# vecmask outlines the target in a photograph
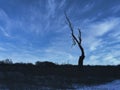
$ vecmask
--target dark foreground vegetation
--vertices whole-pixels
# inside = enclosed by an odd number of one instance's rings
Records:
[[[24,64],[26,63],[14,63],[13,65],[12,61],[9,60],[5,62],[1,61],[0,64],[0,88],[3,87],[1,88],[7,87],[11,89],[9,90],[14,90],[14,88],[17,88],[17,90],[24,90],[21,88],[34,88],[33,90],[41,90],[40,88],[46,89],[47,87],[56,88],[62,88],[60,89],[71,88],[74,84],[81,85],[93,85],[100,84],[120,79],[120,65],[116,66],[85,66],[81,68],[75,65],[58,65],[51,62],[36,62],[36,64],[35,65],[30,63]],[[31,90],[33,89],[29,89]]]

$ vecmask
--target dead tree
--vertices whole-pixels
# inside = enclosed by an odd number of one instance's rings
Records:
[[[71,31],[71,33],[73,41],[73,45],[76,45],[76,42],[79,48],[80,48],[81,54],[79,57],[78,64],[78,66],[82,67],[83,65],[83,61],[85,57],[85,55],[84,48],[82,46],[81,41],[82,43],[81,32],[79,28],[78,27],[78,31],[79,33],[78,38],[75,36],[73,27],[71,22],[70,21],[70,20],[67,15],[65,12],[65,18],[66,16],[67,23]]]

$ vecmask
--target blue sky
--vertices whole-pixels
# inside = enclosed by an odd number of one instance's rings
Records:
[[[80,53],[80,49],[76,46],[72,47],[72,42],[70,32],[70,30],[67,24],[66,25],[66,20],[64,15],[64,11],[66,11],[74,27],[75,33],[77,37],[77,30],[78,26],[81,29],[83,42],[82,43],[83,46],[85,50],[86,57],[84,62],[85,66],[86,64],[95,65],[115,65],[120,64],[120,1],[118,0],[0,0],[0,60],[2,60],[8,58],[12,59],[15,62],[25,62],[25,63],[29,62],[33,63],[37,61],[50,61],[61,64],[65,63],[76,64],[77,64]]]

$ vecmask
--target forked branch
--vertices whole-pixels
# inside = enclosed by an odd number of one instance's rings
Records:
[[[79,42],[74,34],[73,26],[72,25],[69,18],[68,17],[66,13],[65,12],[65,16],[68,23],[67,23],[70,28],[71,32],[71,34],[73,38],[77,43],[78,45],[79,43]]]

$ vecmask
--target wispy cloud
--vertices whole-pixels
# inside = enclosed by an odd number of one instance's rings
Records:
[[[118,26],[120,23],[120,19],[118,18],[110,18],[100,21],[96,22],[88,23],[87,28],[84,28],[87,30],[84,31],[87,37],[85,37],[85,45],[89,45],[88,48],[89,46],[91,50],[95,50],[93,49],[97,48],[97,46],[101,46],[102,43],[101,43],[103,39],[101,38],[97,38],[100,37],[101,37],[107,33],[114,30],[117,26],[118,28]]]
[[[45,57],[46,58],[48,58],[48,60],[55,60],[54,63],[56,60],[60,62],[59,63],[67,62],[68,59],[70,61],[74,59],[74,56],[69,53],[65,52],[66,51],[55,50],[51,48],[50,49],[46,49],[45,52],[46,52]]]
[[[3,35],[7,37],[11,37],[5,30],[4,28],[0,26],[0,30],[3,34]]]
[[[86,61],[85,59],[85,64],[99,65],[118,65],[120,63],[119,59],[120,59],[120,56],[119,58],[117,57],[113,56],[115,55],[110,52],[109,53],[107,52],[103,52],[105,53],[100,53],[91,55]]]
[[[65,4],[66,0],[61,0],[61,3],[59,4],[59,8],[63,8],[64,4]]]
[[[119,24],[120,24],[120,18],[110,18],[100,21],[91,23],[93,24],[88,24],[88,28],[91,33],[92,36],[101,36],[108,32],[109,31],[113,29]]]
[[[94,7],[94,3],[90,3],[86,4],[82,9],[81,12],[82,14],[90,10]]]
[[[55,0],[48,0],[48,7],[47,5],[48,9],[48,18],[50,16],[54,17],[56,5],[55,2]]]
[[[120,53],[115,51],[117,51],[119,49],[118,47],[120,42],[119,37],[119,32],[120,34],[119,30],[120,28],[119,26],[120,22],[120,18],[116,17],[110,17],[112,18],[107,18],[100,21],[94,21],[87,23],[87,28],[82,28],[86,30],[84,32],[83,34],[87,36],[83,37],[84,38],[84,42],[83,42],[85,49],[88,49],[86,50],[87,52],[88,57],[91,52],[92,55],[86,59],[85,63],[88,64],[90,63],[96,65],[94,64],[99,64],[104,65],[108,64],[112,65],[113,64],[115,65],[119,63],[119,58],[120,60],[119,54]],[[116,53],[112,53],[115,52],[117,52]]]
[[[111,65],[117,65],[119,62],[120,64],[120,62],[117,58],[116,60],[116,56],[115,58],[114,55],[110,53],[109,53],[104,57],[103,61],[104,59],[105,63],[109,63]]]
[[[0,30],[3,34],[4,36],[9,37],[10,37],[10,33],[9,35],[7,28],[9,23],[9,19],[7,13],[6,15],[5,11],[0,8],[0,22],[1,20],[0,25]]]
[[[17,29],[21,27],[20,25],[20,21],[16,20],[13,19],[9,17],[8,12],[7,14],[5,10],[0,8],[0,31],[3,31],[1,32],[5,35],[3,36],[10,37],[14,37],[13,33],[19,30]]]
[[[120,11],[120,5],[117,5],[111,8],[111,10],[112,12],[117,13]]]
[[[0,47],[0,51],[6,51],[6,49],[2,47]]]

